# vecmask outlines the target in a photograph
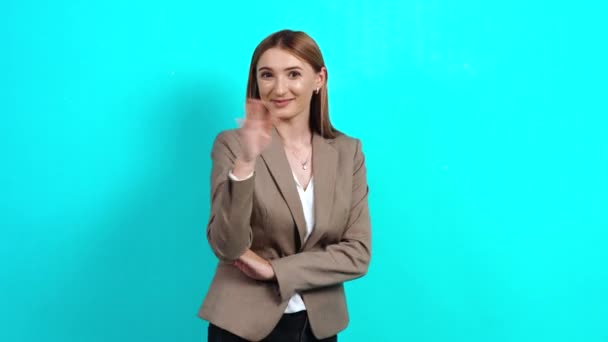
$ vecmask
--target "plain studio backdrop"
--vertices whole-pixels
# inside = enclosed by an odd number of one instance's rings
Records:
[[[307,31],[320,44],[328,67],[331,117],[337,128],[361,139],[367,159],[373,234],[373,257],[368,276],[346,285],[352,325],[340,335],[340,341],[485,342],[608,342],[608,100],[607,6],[601,1],[321,1],[23,1],[11,0],[0,3],[0,340],[9,342],[122,341],[206,341],[206,324],[195,316],[210,282],[216,261],[204,237],[209,208],[210,145],[218,131],[236,126],[235,118],[242,117],[248,66],[255,45],[268,34],[284,28]]]

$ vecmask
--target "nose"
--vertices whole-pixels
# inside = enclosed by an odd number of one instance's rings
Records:
[[[274,91],[277,96],[280,96],[286,94],[287,90],[287,81],[282,77],[277,77],[274,88]]]

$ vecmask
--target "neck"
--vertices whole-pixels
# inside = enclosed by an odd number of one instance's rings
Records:
[[[306,115],[298,115],[288,120],[279,120],[275,122],[275,126],[279,135],[280,135],[282,142],[285,146],[291,147],[298,146],[306,146],[311,143],[312,133],[309,124],[309,117]]]

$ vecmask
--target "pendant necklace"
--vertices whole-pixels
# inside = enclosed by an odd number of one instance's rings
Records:
[[[301,165],[303,170],[307,170],[308,168],[309,156],[308,154],[303,162],[300,162]]]
[[[308,166],[310,154],[308,154],[304,160],[305,161],[300,161],[300,159],[293,149],[290,148],[290,149],[292,152],[292,153],[301,165],[302,169],[306,171],[308,168]]]
[[[308,166],[308,155],[303,163],[301,163],[302,167],[303,170],[307,170]]]

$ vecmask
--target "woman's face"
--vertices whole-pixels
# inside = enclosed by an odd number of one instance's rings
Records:
[[[279,119],[291,119],[299,115],[309,116],[310,110],[310,102],[314,91],[324,85],[325,77],[325,67],[318,74],[314,71],[311,65],[286,51],[278,48],[271,48],[264,52],[259,59],[257,66],[257,81],[261,99],[265,102],[272,116]]]

